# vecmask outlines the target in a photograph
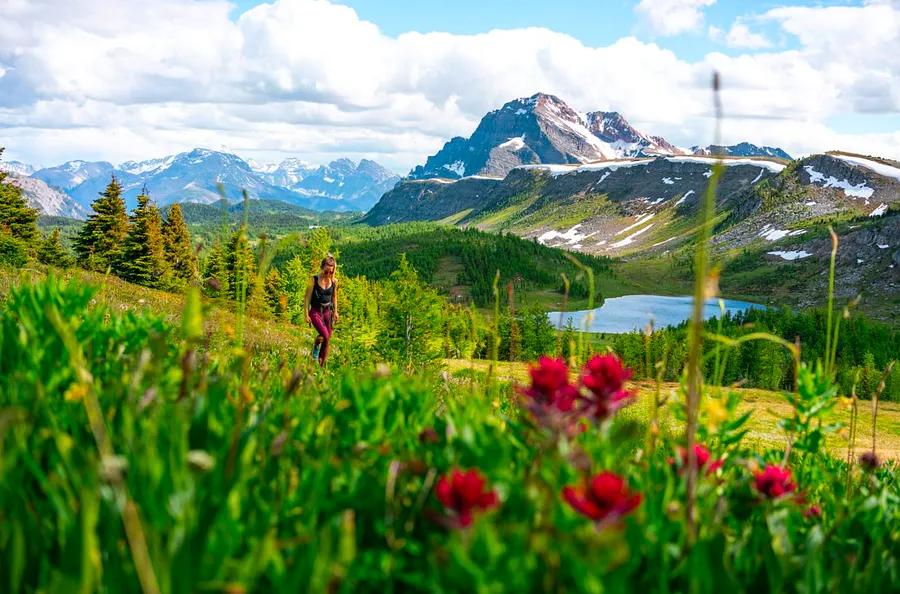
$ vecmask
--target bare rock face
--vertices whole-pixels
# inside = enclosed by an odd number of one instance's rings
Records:
[[[70,197],[66,194],[52,188],[42,180],[17,174],[10,173],[7,179],[8,182],[20,188],[29,206],[38,210],[40,214],[80,219],[86,219],[87,211]]]

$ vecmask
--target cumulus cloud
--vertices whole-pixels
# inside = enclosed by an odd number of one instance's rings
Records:
[[[885,155],[900,157],[896,133],[851,137],[832,132],[821,121],[841,112],[900,112],[900,67],[897,56],[897,29],[884,25],[900,11],[886,4],[852,8],[833,14],[830,8],[774,9],[759,17],[797,37],[801,49],[730,56],[715,52],[692,63],[657,45],[629,36],[603,47],[589,47],[571,36],[541,28],[494,30],[482,34],[408,33],[390,37],[346,7],[321,0],[279,0],[256,7],[231,20],[229,3],[214,0],[107,1],[6,0],[0,34],[0,144],[9,146],[8,157],[48,164],[71,158],[102,158],[116,162],[157,156],[198,146],[229,147],[244,156],[265,160],[294,155],[317,163],[344,155],[377,159],[401,172],[420,162],[453,135],[469,135],[483,114],[511,99],[541,91],[557,94],[580,110],[615,109],[646,130],[685,145],[711,142],[709,79],[714,68],[723,74],[728,140],[778,144],[793,152],[872,146]],[[668,26],[698,27],[706,1],[691,3],[698,16],[673,15]],[[662,14],[676,3],[654,2]]]
[[[670,36],[701,28],[703,21],[702,9],[714,5],[716,0],[641,0],[634,9],[656,33],[663,36]]]
[[[758,49],[767,48],[772,46],[771,41],[764,35],[760,33],[753,33],[746,24],[739,22],[735,22],[727,32],[715,26],[710,26],[708,30],[709,36],[712,40],[721,43],[725,43],[728,47],[735,48]]]

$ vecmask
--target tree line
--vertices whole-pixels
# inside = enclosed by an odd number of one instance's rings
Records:
[[[900,360],[900,331],[858,314],[841,320],[840,332],[836,356],[837,378],[842,394],[849,395],[854,389],[861,398],[869,398],[877,393],[885,369],[891,360]],[[763,332],[772,334],[800,344],[802,361],[812,364],[825,358],[827,315],[824,309],[798,310],[772,308],[749,310],[706,321],[706,331],[735,339],[752,333]],[[736,384],[773,390],[790,389],[793,381],[793,361],[787,350],[781,345],[765,340],[746,341],[735,347],[717,346],[716,342],[707,340],[705,344],[706,354],[705,362],[707,376],[712,375],[717,361],[725,385]],[[596,339],[612,348],[639,377],[655,378],[658,371],[656,363],[663,362],[663,380],[678,381],[687,358],[687,323],[678,326],[657,329],[650,335],[640,332],[601,335]],[[900,401],[900,365],[895,365],[885,381],[881,397],[888,400]]]

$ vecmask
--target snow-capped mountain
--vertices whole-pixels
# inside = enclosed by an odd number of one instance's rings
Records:
[[[0,170],[9,173],[14,173],[19,175],[28,176],[32,175],[36,169],[29,164],[18,161],[2,161],[0,164]]]
[[[251,167],[267,181],[271,184],[289,188],[293,187],[317,169],[315,166],[296,158],[288,158],[277,164],[259,165],[261,164],[251,163]]]
[[[78,219],[86,219],[87,211],[68,195],[52,188],[40,179],[11,172],[5,181],[20,188],[29,206],[38,210],[40,214],[48,215],[61,216]]]
[[[768,157],[791,160],[791,156],[783,150],[777,147],[759,146],[746,142],[742,142],[737,144],[725,146],[717,145],[695,146],[691,148],[691,153],[695,155],[709,156],[717,155],[735,157]]]
[[[660,136],[651,136],[637,130],[618,112],[610,112],[596,111],[587,114],[586,119],[588,129],[596,136],[616,149],[619,157],[633,157],[662,154],[690,154],[687,150],[677,147]]]
[[[689,150],[678,147],[661,136],[650,135],[636,129],[618,112],[593,111],[581,116],[557,96],[539,93],[527,98],[516,99],[485,115],[470,138],[454,137],[422,165],[414,168],[409,175],[410,179],[446,178],[455,179],[477,175],[503,177],[516,167],[523,165],[549,164],[560,165],[595,162],[643,156],[706,154],[714,147],[695,147]],[[723,147],[726,156],[754,156],[789,158],[781,149],[742,143],[731,147]]]
[[[349,159],[344,158],[333,161],[327,165],[316,166],[295,158],[288,158],[278,164],[262,165],[254,162],[253,168],[262,178],[271,184],[289,189],[309,198],[318,200],[327,199],[341,201],[334,208],[341,210],[366,210],[375,204],[382,195],[389,190],[399,181],[400,177],[373,161],[364,159],[357,163]]]
[[[87,180],[101,176],[109,177],[115,169],[111,163],[101,161],[97,162],[90,162],[78,160],[74,160],[62,164],[58,166],[40,169],[32,174],[32,176],[43,181],[52,187],[67,191],[78,186]]]
[[[348,207],[355,210],[367,210],[376,204],[383,194],[393,188],[401,178],[373,161],[364,159],[357,163],[345,158],[333,161],[329,164],[317,168],[290,188],[305,195],[337,198],[347,203]]]
[[[119,165],[118,169],[134,175],[151,174],[158,173],[168,168],[178,156],[176,155],[171,156],[137,162],[133,161],[126,162]]]
[[[114,175],[121,185],[128,209],[136,206],[136,197],[144,187],[158,204],[165,205],[175,202],[213,203],[221,199],[220,187],[230,201],[239,201],[245,189],[251,199],[279,200],[305,207],[326,210],[364,210],[371,206],[400,179],[376,163],[364,160],[358,164],[344,158],[325,166],[315,167],[292,157],[276,165],[252,164],[231,153],[199,148],[191,151],[143,161],[128,161],[116,167],[107,162],[70,161],[58,166],[41,169],[33,173],[33,178],[67,195],[88,212],[92,203]]]
[[[485,115],[470,138],[454,137],[436,154],[428,158],[424,166],[418,166],[409,174],[411,179],[444,178],[452,179],[474,175],[503,176],[516,166],[528,164],[553,163],[581,163],[614,158],[618,155],[613,147],[590,132],[581,116],[556,96],[539,93],[528,98],[516,99]]]

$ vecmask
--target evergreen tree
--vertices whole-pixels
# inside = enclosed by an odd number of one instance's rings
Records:
[[[122,246],[121,256],[115,267],[116,273],[125,280],[146,286],[162,288],[167,285],[169,273],[168,264],[165,257],[161,218],[160,212],[144,191],[138,196],[138,205],[132,214],[128,231]]]
[[[287,310],[287,297],[284,292],[282,286],[282,279],[278,269],[273,267],[266,276],[264,288],[266,303],[271,311],[280,318]]]
[[[5,172],[0,171],[0,231],[5,230],[11,237],[26,243],[39,241],[40,236],[36,224],[37,210],[29,207],[22,193],[21,189],[5,181],[8,176]],[[0,157],[4,149],[0,146]]]
[[[74,245],[79,262],[90,270],[103,271],[116,264],[121,256],[123,243],[128,232],[128,217],[126,213],[125,204],[121,196],[121,186],[114,175],[107,187],[92,204],[93,212],[80,230]]]
[[[226,245],[221,240],[217,240],[212,245],[206,257],[204,265],[204,271],[205,289],[208,294],[213,297],[223,297],[228,295],[230,291],[228,280]]]
[[[61,268],[69,268],[73,263],[73,259],[68,250],[62,245],[60,237],[60,229],[54,228],[51,233],[47,234],[43,239],[37,250],[37,258],[41,263]]]
[[[432,362],[440,357],[442,348],[442,299],[434,289],[421,282],[416,271],[406,259],[405,254],[401,254],[399,266],[391,276],[391,281],[386,298],[385,316],[387,324],[384,345],[388,350],[385,354],[388,358],[404,362],[408,370]]]
[[[176,203],[170,207],[162,229],[164,242],[165,257],[171,268],[174,283],[178,285],[184,285],[194,282],[199,276],[197,257],[192,247],[189,233],[183,217],[181,205]]]
[[[256,265],[254,253],[249,243],[245,226],[241,225],[232,235],[227,247],[225,257],[225,267],[227,275],[228,297],[236,301],[248,301],[256,289]]]

